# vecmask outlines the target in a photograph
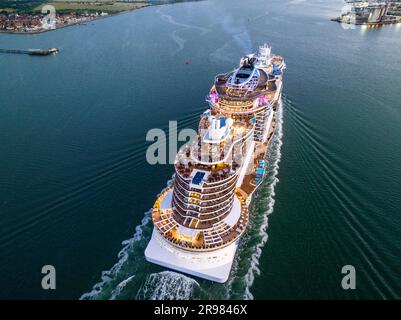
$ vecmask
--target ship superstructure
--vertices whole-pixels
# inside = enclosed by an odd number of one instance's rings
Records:
[[[195,139],[181,148],[176,157],[174,178],[172,186],[163,192],[156,201],[152,211],[152,218],[154,225],[152,237],[145,252],[145,256],[148,261],[179,271],[218,282],[225,282],[228,278],[240,237],[244,233],[249,222],[248,206],[254,191],[261,182],[266,171],[266,154],[269,142],[274,133],[275,125],[275,112],[280,106],[282,86],[282,75],[285,68],[285,63],[282,57],[271,54],[271,48],[266,45],[259,48],[258,54],[250,54],[243,57],[238,68],[226,74],[216,76],[214,84],[206,98],[210,108],[202,114],[199,124],[198,133]]]

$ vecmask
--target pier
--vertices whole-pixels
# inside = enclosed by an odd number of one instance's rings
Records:
[[[42,49],[1,49],[0,47],[0,53],[19,54],[38,55],[44,56],[49,55],[53,53],[58,53],[60,49],[56,48]]]

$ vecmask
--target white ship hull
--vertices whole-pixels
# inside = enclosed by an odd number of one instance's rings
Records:
[[[162,236],[158,230],[154,228],[151,239],[145,251],[145,257],[147,261],[160,265],[164,267],[188,274],[216,282],[223,283],[228,279],[238,245],[239,239],[227,246],[216,250],[201,252],[196,252],[185,250],[171,244]],[[225,220],[226,224],[234,225],[240,218],[240,214],[241,206],[239,200],[235,198],[233,207],[230,213]],[[168,210],[172,208],[172,190],[166,192],[161,203],[162,210]]]
[[[233,243],[224,248],[209,252],[190,252],[171,246],[163,237],[159,236],[158,231],[154,229],[153,232],[152,237],[145,251],[145,257],[147,261],[171,269],[184,273],[216,282],[223,283],[227,281],[230,273],[237,247],[238,247],[237,243]]]

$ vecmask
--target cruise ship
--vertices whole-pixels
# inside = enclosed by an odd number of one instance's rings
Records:
[[[151,239],[145,251],[147,261],[184,273],[217,282],[223,283],[228,280],[237,248],[240,240],[250,222],[249,205],[254,192],[262,182],[268,167],[266,160],[269,144],[274,134],[276,125],[276,113],[281,106],[282,78],[286,66],[283,57],[272,54],[269,45],[260,46],[258,54],[248,54],[241,58],[239,66],[230,72],[216,76],[213,86],[206,97],[209,107],[201,116],[197,136],[179,150],[175,159],[175,174],[171,186],[162,192],[156,201],[152,210],[152,219],[154,227]]]

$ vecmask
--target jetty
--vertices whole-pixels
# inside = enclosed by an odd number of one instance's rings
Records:
[[[0,53],[19,54],[37,55],[44,56],[49,55],[53,53],[58,53],[59,51],[59,49],[58,48],[38,49],[1,49],[0,47]]]

